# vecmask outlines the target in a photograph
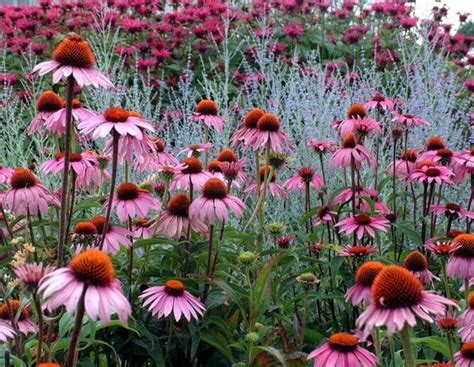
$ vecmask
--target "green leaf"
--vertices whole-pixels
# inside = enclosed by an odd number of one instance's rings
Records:
[[[278,360],[281,364],[281,366],[286,367],[287,365],[285,357],[283,353],[279,350],[273,347],[269,346],[258,346],[257,349],[259,349],[263,351],[265,351],[270,354]]]
[[[234,363],[234,359],[233,358],[232,353],[228,345],[229,344],[226,338],[225,339],[222,335],[215,333],[201,333],[201,340],[206,343],[217,349],[220,352],[232,363]]]
[[[447,344],[445,338],[444,338],[437,336],[428,336],[430,337],[412,338],[411,341],[415,344],[421,344],[419,345],[425,346],[431,349],[436,352],[442,353],[445,357],[450,358],[451,358],[449,351],[448,345]]]

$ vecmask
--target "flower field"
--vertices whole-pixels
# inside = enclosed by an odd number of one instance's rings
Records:
[[[34,6],[0,6],[0,164],[0,365],[24,367],[263,366],[367,367],[474,366],[474,133],[474,25],[469,14],[460,14],[456,24],[447,24],[448,7],[437,5],[426,20],[414,16],[414,3],[402,0],[365,1],[297,0],[212,1],[98,0],[59,2],[41,0]]]

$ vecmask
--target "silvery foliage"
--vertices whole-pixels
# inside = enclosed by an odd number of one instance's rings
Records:
[[[188,69],[184,70],[176,87],[170,88],[162,81],[159,91],[149,85],[151,75],[127,66],[125,60],[117,60],[114,50],[122,41],[118,30],[108,25],[103,14],[96,17],[96,32],[90,35],[89,40],[96,54],[98,68],[109,74],[115,86],[112,90],[87,89],[82,95],[87,107],[100,112],[112,105],[121,105],[128,109],[140,112],[159,127],[168,126],[158,132],[168,143],[169,147],[175,154],[190,144],[203,143],[203,129],[199,124],[189,122],[187,118],[192,115],[197,101],[202,98],[212,98],[220,105],[220,112],[228,122],[223,135],[211,134],[211,141],[215,144],[214,153],[228,145],[228,140],[248,110],[257,106],[278,115],[282,122],[282,127],[290,136],[294,146],[288,168],[281,169],[279,180],[280,184],[303,166],[312,166],[320,173],[316,155],[306,146],[311,139],[340,141],[331,125],[331,121],[343,119],[351,103],[368,101],[377,90],[389,97],[399,97],[403,102],[404,112],[419,116],[430,122],[429,126],[413,129],[410,133],[410,147],[421,147],[428,136],[437,135],[444,137],[453,150],[466,149],[468,142],[466,134],[466,121],[467,101],[456,98],[463,87],[455,71],[451,70],[446,56],[436,52],[426,43],[416,44],[400,39],[401,60],[395,72],[376,70],[373,60],[362,59],[358,60],[358,81],[352,82],[341,73],[333,72],[331,86],[327,87],[327,69],[319,60],[317,50],[310,55],[304,68],[297,64],[298,52],[296,47],[293,63],[286,63],[269,52],[269,46],[276,41],[270,38],[259,38],[246,32],[230,31],[228,19],[224,23],[223,42],[214,45],[218,55],[211,59],[204,57],[192,59],[189,51]],[[23,82],[24,88],[31,93],[31,103],[21,103],[12,87],[4,86],[1,91],[2,107],[0,111],[2,122],[0,126],[0,149],[4,153],[3,164],[10,166],[24,165],[34,160],[40,162],[51,157],[56,140],[40,134],[26,139],[25,131],[35,113],[33,101],[46,89],[51,89],[50,79],[45,77]],[[289,205],[281,200],[270,200],[268,213],[276,220],[287,222],[295,221],[302,214],[299,205]],[[229,65],[248,47],[254,48],[254,62],[249,62],[244,58],[241,66],[250,79],[244,87],[237,87]],[[325,162],[330,191],[344,187],[344,170],[331,168],[327,158]],[[392,150],[387,148],[391,143],[383,140],[380,158],[380,171],[391,162]],[[26,76],[37,62],[34,56],[23,60],[21,64]],[[372,185],[374,169],[362,169],[362,176],[367,186]],[[195,73],[190,65],[199,63],[203,69],[202,75]],[[468,187],[461,187],[451,199],[456,200]],[[9,68],[2,53],[2,72],[8,72]],[[392,117],[382,116],[381,120],[385,126]],[[366,143],[369,149],[374,150],[373,138]],[[209,75],[216,70],[223,70],[211,79]],[[146,177],[141,175],[133,178],[141,181]],[[389,192],[381,198],[387,200],[391,190],[384,190]],[[168,116],[166,125],[163,116],[166,111]],[[245,152],[252,162],[252,156]]]

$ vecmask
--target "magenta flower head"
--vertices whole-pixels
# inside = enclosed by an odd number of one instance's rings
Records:
[[[362,135],[365,135],[373,130],[377,134],[381,134],[380,124],[374,120],[369,117],[367,110],[364,105],[356,103],[351,105],[348,111],[346,119],[337,124],[337,129],[343,139],[350,133],[358,132]]]
[[[430,125],[428,122],[421,118],[410,114],[399,114],[394,117],[392,121],[396,123],[400,124],[408,129],[409,129],[414,126],[417,126]]]
[[[445,184],[449,185],[453,184],[452,177],[453,179],[454,173],[450,169],[444,166],[436,165],[430,161],[423,161],[422,164],[424,164],[408,177],[408,182],[416,181],[429,184],[433,183],[437,183],[438,185]]]
[[[168,280],[164,286],[157,286],[146,289],[139,298],[144,301],[143,306],[148,308],[152,315],[158,317],[156,318],[166,317],[172,313],[176,321],[180,320],[183,315],[188,322],[192,319],[197,319],[205,313],[205,306],[199,300],[186,290],[183,283],[178,280]]]
[[[95,60],[94,54],[88,42],[81,37],[76,35],[63,39],[53,52],[53,59],[49,61],[43,62],[37,65],[33,69],[33,73],[37,72],[41,76],[51,72],[53,73],[53,83],[56,84],[61,80],[66,78],[72,76],[80,87],[91,85],[97,87],[109,88],[114,86],[107,77],[94,68]]]
[[[469,367],[474,364],[474,340],[470,340],[470,341],[465,342],[462,346],[459,352],[455,353],[454,358],[455,363],[456,361],[456,367]]]
[[[291,145],[287,134],[281,130],[281,123],[279,119],[276,115],[270,113],[266,113],[258,119],[256,132],[253,136],[246,144],[256,151],[264,151],[268,145],[273,152],[281,153],[288,151]]]
[[[386,233],[389,223],[389,221],[385,218],[381,216],[379,217],[371,217],[366,214],[359,214],[342,220],[334,226],[339,227],[339,231],[348,235],[349,235],[355,232],[359,240],[363,237],[366,232],[372,237],[375,238],[375,230],[380,230]]]
[[[48,190],[30,170],[22,168],[17,168],[10,178],[10,189],[4,193],[3,203],[6,209],[10,210],[17,215],[31,215],[46,214],[48,211],[48,206],[51,204],[58,204],[58,202],[54,195]]]
[[[309,354],[307,358],[309,360],[314,360],[313,367],[362,367],[375,367],[378,362],[377,356],[359,346],[359,339],[354,335],[347,333],[337,333],[331,335],[327,342],[324,343]]]
[[[117,217],[123,222],[136,217],[146,217],[151,209],[157,211],[161,210],[161,202],[152,196],[149,191],[140,188],[134,183],[127,182],[121,184],[118,188],[114,197],[112,206],[117,208]]]
[[[0,185],[2,185],[8,183],[8,182],[15,171],[14,169],[6,167],[0,166]]]
[[[452,254],[452,256],[448,263],[447,269],[447,273],[449,277],[454,278],[469,279],[474,277],[474,234],[459,234],[452,240],[453,245],[457,245],[458,247]]]
[[[28,128],[28,134],[31,134],[41,130],[45,123],[47,119],[55,113],[63,108],[65,103],[61,97],[52,91],[46,91],[39,97],[36,103],[36,107],[37,113],[31,122]]]
[[[451,203],[445,204],[436,204],[430,206],[430,212],[439,215],[443,215],[443,214],[452,219],[456,219],[466,217],[470,219],[474,219],[474,212],[473,212],[461,207],[459,204]]]
[[[248,143],[253,140],[255,135],[258,131],[257,126],[258,121],[265,113],[262,109],[258,108],[254,108],[247,113],[243,119],[241,126],[233,135],[231,138],[231,145],[235,148],[242,144],[244,148],[248,147]]]
[[[371,301],[371,288],[375,278],[383,268],[385,264],[375,261],[368,261],[361,265],[358,269],[356,273],[356,281],[355,285],[348,289],[346,293],[345,298],[347,302],[351,302],[353,306],[359,306],[363,300],[367,306]]]
[[[212,225],[219,221],[226,224],[229,220],[229,209],[232,210],[237,217],[241,217],[246,207],[242,201],[236,197],[229,194],[226,187],[225,183],[221,180],[217,178],[211,178],[207,180],[202,189],[202,194],[195,200],[191,204],[189,208],[189,215],[190,219],[197,219],[203,221],[207,220]]]
[[[191,228],[198,232],[204,233],[207,231],[207,227],[202,220],[195,218],[189,218],[189,208],[191,204],[190,201],[189,196],[185,194],[178,194],[169,200],[167,209],[162,212],[158,221],[156,229],[157,233],[173,238],[178,239],[187,231],[189,223]]]
[[[213,128],[219,133],[223,132],[225,122],[224,118],[218,115],[219,111],[217,104],[213,101],[208,99],[204,99],[199,102],[194,113],[190,118],[190,121],[195,122],[201,122],[205,124],[209,128]]]
[[[14,338],[16,333],[15,332],[9,321],[0,319],[0,341],[4,342],[4,343],[8,341],[9,339],[13,339]]]
[[[131,314],[131,307],[123,293],[120,283],[116,278],[114,266],[110,257],[105,253],[97,249],[90,249],[74,256],[67,267],[58,269],[48,274],[41,280],[39,290],[45,302],[46,308],[50,311],[64,305],[68,314],[74,315],[78,306],[78,301],[85,290],[84,306],[86,312],[90,319],[95,321],[100,319],[105,325],[109,324],[112,314],[116,313],[121,321],[126,322]]]
[[[316,139],[311,139],[311,140],[308,145],[310,147],[317,153],[319,154],[323,154],[329,152],[333,152],[336,150],[336,146],[333,142],[328,140],[324,141],[319,141]]]
[[[175,167],[175,174],[170,187],[173,190],[188,190],[192,184],[194,189],[200,190],[204,184],[211,176],[209,172],[203,170],[202,162],[198,158],[190,157],[183,160],[181,164]]]
[[[396,265],[391,265],[383,268],[376,277],[372,286],[371,292],[372,302],[360,316],[357,321],[358,328],[364,327],[366,332],[370,332],[376,327],[387,327],[387,335],[390,336],[395,332],[402,330],[406,324],[412,327],[416,325],[416,316],[417,316],[428,322],[433,322],[431,315],[441,315],[446,313],[446,306],[458,307],[455,303],[448,299],[425,290],[422,284],[418,278],[408,270]]]
[[[117,132],[121,137],[129,135],[139,140],[143,140],[143,134],[142,129],[153,131],[154,129],[150,123],[137,115],[119,107],[110,107],[102,115],[98,115],[82,121],[77,125],[83,135],[87,135],[92,134],[92,139],[102,138],[105,137],[112,132]]]
[[[351,167],[352,164],[354,164],[356,168],[360,168],[362,162],[366,161],[369,166],[376,164],[375,159],[371,152],[361,144],[357,140],[356,136],[352,133],[348,133],[344,138],[342,143],[342,147],[337,149],[333,154],[331,160],[332,165],[336,167]]]

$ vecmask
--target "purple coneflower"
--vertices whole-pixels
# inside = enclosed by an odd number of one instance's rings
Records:
[[[14,269],[16,275],[25,286],[32,289],[36,289],[41,279],[47,274],[54,270],[54,266],[45,266],[39,262],[34,262],[36,263],[31,263],[20,266]]]
[[[127,182],[121,184],[118,188],[112,204],[112,208],[117,207],[117,216],[123,222],[136,217],[146,217],[151,209],[157,211],[161,210],[161,202],[152,196],[149,191],[140,188],[134,183]]]
[[[14,299],[8,301],[9,305],[7,303],[3,303],[0,307],[0,319],[7,323],[11,325],[9,311],[9,306],[15,318],[19,312],[20,314],[17,320],[17,323],[19,331],[24,334],[33,333],[38,333],[38,325],[34,323],[31,318],[29,305],[24,305],[22,306],[20,301]]]
[[[434,280],[441,280],[433,274],[428,268],[429,263],[427,257],[422,253],[418,251],[413,251],[406,256],[404,260],[404,267],[413,273],[423,284],[427,284]]]
[[[175,174],[172,181],[170,186],[171,190],[189,190],[191,185],[192,185],[194,189],[200,190],[206,181],[209,179],[210,175],[208,172],[204,171],[201,161],[197,158],[193,157],[185,158],[182,163],[174,168]]]
[[[223,117],[219,116],[219,110],[217,104],[213,101],[208,99],[204,99],[199,102],[194,113],[190,118],[190,121],[197,122],[201,122],[205,124],[209,128],[213,128],[219,133],[223,133],[225,121]]]
[[[235,148],[242,144],[244,148],[247,147],[249,142],[253,140],[255,136],[258,131],[257,126],[258,121],[265,113],[262,109],[254,108],[248,112],[245,116],[243,120],[240,128],[235,132],[231,138],[231,145]]]
[[[362,162],[366,161],[369,166],[376,164],[374,157],[370,151],[361,144],[357,142],[357,139],[353,133],[348,133],[344,138],[342,143],[342,147],[338,148],[333,154],[331,158],[331,162],[333,166],[340,167],[351,167],[352,164],[354,164],[356,168],[360,168]]]
[[[133,234],[127,229],[115,226],[109,224],[107,228],[103,245],[102,250],[109,253],[114,254],[118,252],[121,245],[128,249],[132,244],[130,238]],[[91,221],[97,229],[97,233],[102,234],[104,229],[106,218],[102,216],[96,216],[89,220]]]
[[[368,109],[374,109],[379,108],[383,110],[387,110],[391,111],[394,109],[395,105],[394,101],[390,99],[386,99],[380,92],[376,92],[373,98],[369,101],[365,103],[365,107]]]
[[[254,134],[252,139],[248,141],[246,145],[250,146],[254,151],[264,151],[267,147],[274,152],[281,153],[288,151],[291,145],[287,134],[281,130],[281,123],[279,119],[276,115],[270,113],[266,113],[260,117],[257,123],[257,132]]]
[[[388,227],[389,221],[383,217],[371,217],[365,214],[357,214],[357,215],[344,219],[337,223],[335,226],[339,228],[340,232],[344,233],[348,235],[356,232],[357,238],[359,240],[363,237],[366,232],[372,237],[375,238],[375,230],[380,230],[386,232]]]
[[[474,277],[474,234],[461,234],[456,236],[452,242],[453,244],[459,246],[452,254],[447,266],[447,275],[452,278],[459,278],[467,280]]]
[[[346,302],[351,302],[353,306],[359,306],[363,300],[367,306],[371,301],[371,288],[374,281],[376,277],[385,265],[379,262],[375,261],[370,261],[361,265],[358,269],[356,273],[356,281],[355,285],[348,289],[345,295]]]
[[[40,282],[39,292],[41,292],[47,308],[50,312],[64,304],[69,315],[74,315],[78,307],[78,302],[84,292],[84,299],[85,311],[91,320],[101,320],[106,326],[110,322],[111,314],[116,313],[122,322],[126,322],[131,314],[131,307],[124,295],[119,281],[117,280],[113,263],[108,254],[96,249],[89,249],[74,256],[67,267],[60,268],[46,275]]]
[[[62,98],[53,91],[46,91],[39,97],[36,103],[36,107],[37,113],[31,122],[29,126],[27,131],[30,135],[36,132],[41,130],[44,126],[46,120],[52,115],[56,112],[60,110],[64,107],[64,102]]]
[[[64,135],[66,132],[66,107],[64,107],[53,113],[45,120],[44,125],[50,132],[56,135]],[[96,113],[88,109],[83,107],[81,101],[74,98],[72,106],[72,116],[75,121],[80,122],[96,116]]]
[[[308,167],[304,167],[299,169],[297,174],[291,178],[286,181],[283,185],[288,191],[292,192],[298,190],[305,190],[307,183],[312,189],[318,190],[325,184],[322,177],[315,173],[314,169]]]
[[[423,119],[409,114],[399,114],[394,117],[392,121],[403,125],[404,126],[409,129],[410,128],[414,126],[418,126],[429,125],[429,123]]]
[[[180,320],[183,315],[188,322],[192,319],[197,319],[205,313],[205,306],[195,297],[185,289],[184,284],[178,280],[168,280],[164,286],[157,286],[146,289],[139,297],[142,300],[144,300],[143,307],[147,307],[154,317],[155,316],[159,318],[166,317],[172,313],[176,321]]]

